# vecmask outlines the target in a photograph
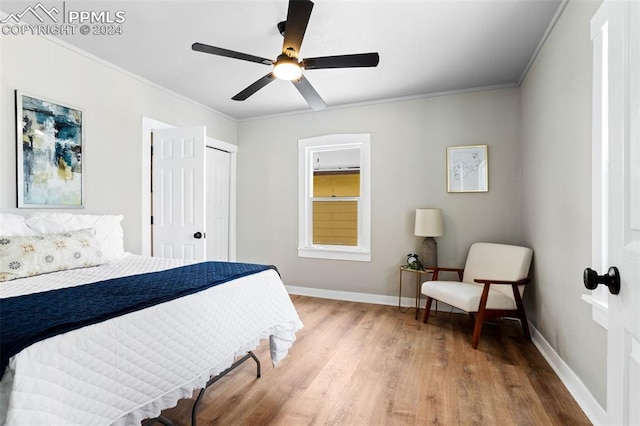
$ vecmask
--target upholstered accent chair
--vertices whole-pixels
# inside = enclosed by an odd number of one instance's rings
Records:
[[[475,315],[475,322],[472,340],[472,348],[477,349],[483,323],[486,319],[500,317],[514,317],[520,320],[525,338],[531,339],[522,299],[525,287],[529,280],[528,276],[533,253],[530,248],[511,245],[488,243],[475,243],[470,248],[464,269],[435,267],[426,269],[433,271],[432,281],[422,283],[421,291],[426,297],[426,307],[422,322],[427,323],[433,299]],[[438,281],[441,272],[457,272],[460,281]]]

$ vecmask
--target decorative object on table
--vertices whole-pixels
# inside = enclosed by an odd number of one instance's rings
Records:
[[[488,164],[487,145],[472,145],[470,146],[447,147],[447,192],[488,192]]]
[[[83,157],[83,115],[82,110],[39,98],[16,91],[17,176],[18,208],[83,208],[83,176],[82,169]]]
[[[435,208],[428,208],[424,209],[416,209],[414,235],[424,237],[422,248],[422,267],[436,267],[438,263],[437,260],[437,245],[436,240],[432,237],[438,237],[443,235],[443,221],[442,210]]]
[[[407,257],[407,267],[408,269],[417,270],[422,270],[423,266],[419,259],[418,255],[416,254],[408,254]]]

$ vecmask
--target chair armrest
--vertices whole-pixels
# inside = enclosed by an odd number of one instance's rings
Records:
[[[517,281],[496,280],[488,279],[474,279],[474,282],[478,283],[487,284],[496,284],[517,285],[524,285],[528,283],[529,282],[529,278],[525,278]]]
[[[464,269],[460,268],[455,268],[435,267],[424,267],[425,270],[432,271],[436,271],[455,272],[464,271]]]
[[[424,270],[433,272],[433,279],[434,281],[438,280],[439,273],[442,272],[457,272],[460,281],[462,280],[463,276],[464,269],[460,268],[456,268],[436,267],[424,267]]]

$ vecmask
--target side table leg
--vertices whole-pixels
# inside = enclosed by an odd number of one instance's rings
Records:
[[[402,279],[403,271],[401,268],[399,274],[400,274],[399,279],[399,289],[398,304],[398,308],[399,312],[404,313],[405,313],[411,308],[407,308],[407,309],[403,311],[401,307],[402,289]]]
[[[398,305],[398,309],[401,313],[402,312],[401,307],[402,286],[402,270],[400,270],[399,277],[399,286]]]
[[[417,320],[419,316],[420,306],[420,296],[421,292],[420,283],[421,279],[420,278],[421,274],[417,272],[416,277],[416,291],[415,304],[416,310],[415,319]]]

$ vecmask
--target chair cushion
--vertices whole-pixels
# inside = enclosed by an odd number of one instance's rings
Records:
[[[429,281],[422,284],[421,290],[422,294],[467,312],[478,312],[481,297],[484,285],[453,281]],[[511,286],[507,285],[492,285],[489,292],[486,309],[497,309],[514,310],[517,308],[514,300]],[[510,298],[504,293],[495,289],[497,287],[503,287],[507,289],[512,293]]]
[[[467,283],[474,283],[474,279],[491,279],[509,281],[517,281],[526,278],[528,275],[533,253],[530,248],[512,245],[489,243],[475,243],[470,248],[465,266],[463,279],[461,280]],[[491,291],[495,290],[503,293],[508,297],[513,298],[513,294],[511,286],[505,285],[491,285]],[[521,296],[524,291],[524,286],[520,286],[520,290]]]

